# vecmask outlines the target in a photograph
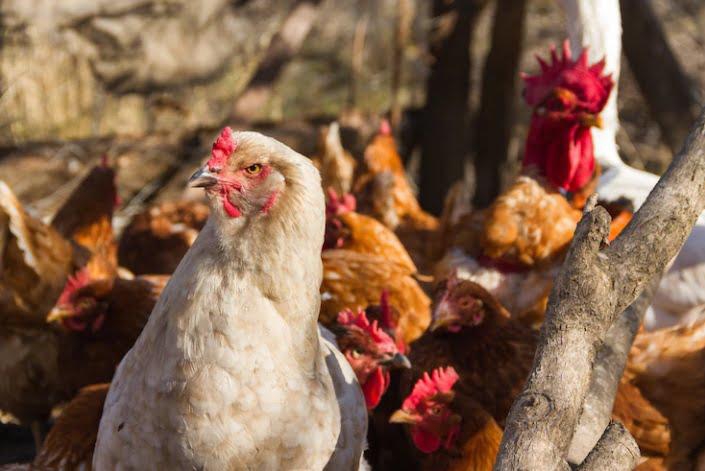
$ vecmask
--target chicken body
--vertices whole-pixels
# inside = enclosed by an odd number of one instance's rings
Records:
[[[638,334],[632,347],[624,375],[640,390],[642,395],[669,421],[671,442],[665,461],[667,469],[684,470],[698,469],[695,464],[705,456],[705,367],[705,321],[700,320],[688,326],[677,326],[650,332],[643,332]]]
[[[207,219],[209,212],[208,206],[198,201],[183,201],[179,202],[165,202],[148,208],[133,219],[122,234],[118,250],[118,257],[121,265],[127,268],[136,274],[171,274],[194,241]]]
[[[208,187],[212,216],[174,273],[138,341],[122,361],[111,385],[101,421],[93,462],[96,469],[195,469],[356,469],[360,462],[366,430],[367,413],[362,393],[347,362],[337,350],[320,336],[317,326],[321,272],[320,252],[324,229],[324,202],[318,172],[307,159],[280,143],[256,133],[232,133],[227,127],[215,145],[210,166],[192,178]],[[246,179],[241,192],[230,194],[219,183],[220,173]],[[260,171],[268,169],[260,180],[250,180],[245,170]],[[271,204],[271,191],[277,191],[276,203]],[[208,168],[218,169],[215,177]]]

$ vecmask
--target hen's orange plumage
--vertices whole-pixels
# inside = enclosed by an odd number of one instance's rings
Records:
[[[693,469],[698,459],[704,458],[703,438],[705,434],[705,358],[705,321],[699,321],[691,325],[668,328],[650,332],[640,332],[637,336],[631,350],[625,374],[641,392],[644,397],[668,420],[671,430],[671,439],[670,450],[664,461],[668,469]]]
[[[355,179],[354,192],[360,200],[364,212],[373,216],[395,231],[416,264],[423,271],[427,270],[432,250],[431,243],[438,228],[438,220],[421,208],[407,179],[401,159],[397,151],[394,139],[388,129],[384,129],[373,138],[364,153],[364,171]]]
[[[348,308],[353,309],[362,308],[378,302],[382,293],[386,289],[389,295],[389,302],[400,312],[397,328],[405,342],[409,342],[421,335],[430,322],[430,300],[409,273],[408,269],[382,257],[341,249],[327,250],[322,253],[323,263],[323,279],[321,287],[322,299],[319,321],[325,325],[334,325],[338,312]]]

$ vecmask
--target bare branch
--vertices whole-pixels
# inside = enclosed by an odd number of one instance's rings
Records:
[[[676,255],[705,205],[705,113],[703,113],[685,145],[625,230],[609,248],[599,251],[609,230],[609,216],[603,208],[598,207],[584,215],[578,226],[565,262],[552,291],[533,367],[524,389],[510,411],[495,469],[508,470],[548,470],[564,468],[569,446],[588,393],[597,351],[617,315],[633,302],[649,281],[662,272],[669,261]]]
[[[617,422],[612,422],[608,426],[594,448],[590,453],[582,464],[576,468],[576,471],[600,471],[604,470],[621,471],[632,471],[638,463],[640,456],[639,448],[636,442],[623,425]]]
[[[659,278],[653,280],[635,302],[619,316],[607,333],[602,347],[598,350],[592,375],[589,391],[583,405],[581,416],[570,446],[568,457],[570,463],[581,463],[600,438],[610,421],[617,389],[625,367],[630,349],[647,308],[658,285]]]

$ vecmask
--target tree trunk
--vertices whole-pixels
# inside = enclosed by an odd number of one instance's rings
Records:
[[[508,160],[508,152],[514,120],[514,107],[516,99],[519,60],[523,42],[526,7],[526,0],[497,0],[492,33],[492,47],[487,57],[483,71],[481,104],[477,120],[475,169],[477,186],[474,200],[475,206],[484,207],[490,204],[501,191],[501,180],[502,172]]]
[[[668,43],[665,33],[660,24],[650,0],[621,0],[621,7],[623,22],[623,45],[625,54],[643,95],[647,102],[653,117],[658,123],[666,143],[674,153],[678,151],[688,133],[690,127],[697,117],[698,105],[692,83],[683,70]]]
[[[482,8],[489,0],[457,0],[450,2],[443,0],[434,0],[432,14],[433,25],[429,40],[430,50],[433,60],[427,84],[427,93],[421,134],[422,158],[420,170],[420,203],[429,211],[437,214],[441,211],[445,193],[452,183],[462,177],[467,156],[468,144],[467,128],[470,75],[470,40]]]

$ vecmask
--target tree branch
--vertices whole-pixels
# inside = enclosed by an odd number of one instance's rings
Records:
[[[600,471],[604,470],[621,471],[632,471],[638,463],[640,456],[639,448],[635,440],[623,426],[617,422],[611,422],[606,429],[593,449],[582,464],[577,467],[575,471]]]
[[[614,323],[607,333],[602,347],[598,350],[589,388],[578,424],[569,449],[568,461],[575,464],[581,463],[597,442],[610,422],[616,394],[627,360],[630,349],[643,318],[646,309],[649,305],[658,285],[659,277],[651,282],[635,302],[630,305]]]
[[[603,208],[598,207],[586,213],[578,225],[564,265],[553,287],[533,366],[524,390],[510,410],[495,470],[541,470],[564,469],[567,465],[565,459],[588,392],[598,349],[618,314],[633,302],[649,281],[663,271],[669,261],[676,255],[705,205],[705,112],[688,137],[685,147],[674,160],[628,226],[609,248],[599,251],[609,229],[609,216]]]

